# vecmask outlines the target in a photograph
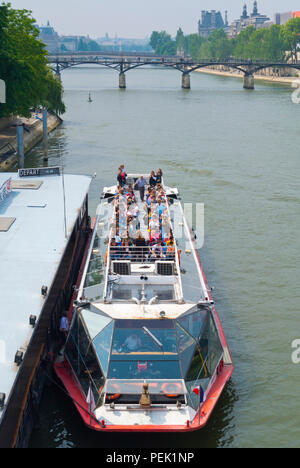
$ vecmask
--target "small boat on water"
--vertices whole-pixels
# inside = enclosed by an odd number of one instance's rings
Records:
[[[224,333],[201,263],[196,244],[196,234],[188,225],[179,197],[179,189],[166,186],[163,180],[156,200],[148,205],[141,201],[139,191],[135,190],[128,196],[116,186],[104,188],[99,208],[69,314],[71,325],[63,356],[56,361],[55,369],[86,425],[95,431],[122,432],[186,432],[201,429],[206,425],[225,386],[231,377],[234,367]],[[135,188],[140,174],[130,174],[126,183]],[[143,176],[149,186],[149,177]]]

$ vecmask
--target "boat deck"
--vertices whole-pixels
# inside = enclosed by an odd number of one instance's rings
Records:
[[[29,315],[35,315],[38,319],[44,303],[41,293],[43,284],[50,288],[67,245],[69,236],[72,231],[88,192],[91,181],[90,177],[85,176],[65,175],[66,220],[67,236],[66,238],[65,229],[62,177],[58,175],[39,177],[27,177],[21,178],[15,173],[1,173],[0,178],[0,188],[11,178],[10,191],[2,190],[3,198],[0,202],[0,292],[1,303],[0,324],[0,393],[5,393],[7,402],[19,369],[14,362],[16,351],[21,350],[25,355],[33,330],[29,323]]]
[[[209,302],[209,293],[198,262],[194,239],[195,235],[190,229],[185,218],[183,209],[180,201],[171,199],[167,202],[168,214],[168,221],[175,240],[173,251],[168,251],[165,245],[162,256],[153,254],[153,243],[149,242],[149,234],[150,228],[147,221],[147,209],[144,202],[140,200],[139,191],[134,191],[138,213],[136,220],[136,231],[140,231],[146,242],[145,247],[136,247],[132,235],[133,244],[126,247],[112,246],[111,241],[118,236],[122,242],[126,237],[127,224],[116,233],[116,224],[115,205],[113,197],[102,200],[98,212],[97,223],[98,229],[95,231],[87,269],[84,276],[85,278],[79,295],[91,301],[109,302],[109,303],[129,301],[133,298],[139,300],[142,296],[148,302],[155,297],[161,303],[179,303],[184,300],[190,303]],[[116,278],[116,271],[114,271],[114,263],[123,264],[125,270]],[[173,264],[173,273],[164,272],[164,263],[167,270],[169,265]],[[160,275],[157,274],[157,263],[162,263]],[[126,263],[130,265],[130,272],[126,271]],[[166,193],[170,194],[172,189],[166,187]],[[117,190],[112,186],[109,190],[113,193]],[[147,278],[146,284],[143,277]]]

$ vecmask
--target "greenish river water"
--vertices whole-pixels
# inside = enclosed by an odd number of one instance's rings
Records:
[[[180,187],[183,202],[203,202],[205,206],[205,244],[200,252],[210,286],[215,286],[214,297],[234,359],[236,370],[206,429],[201,432],[183,435],[99,435],[86,429],[69,399],[54,386],[47,387],[42,403],[39,430],[35,431],[31,440],[31,447],[155,447],[159,448],[244,447],[264,446],[273,447],[300,447],[300,403],[299,399],[300,365],[292,364],[292,341],[300,338],[299,316],[300,308],[300,272],[299,263],[300,241],[300,182],[299,121],[300,105],[292,104],[290,88],[273,84],[256,83],[256,91],[244,91],[240,80],[199,74],[192,74],[192,91],[183,91],[180,86],[181,75],[171,70],[136,70],[127,75],[128,88],[125,92],[118,89],[118,74],[111,70],[96,68],[79,68],[64,72],[65,99],[68,109],[63,126],[53,134],[50,140],[50,165],[59,164],[58,147],[60,142],[67,172],[98,175],[90,191],[90,212],[94,214],[99,198],[101,188],[114,182],[117,168],[125,162],[127,171],[149,172],[153,169],[163,168],[167,184]],[[27,158],[26,167],[42,165],[42,151],[39,145]],[[92,105],[87,102],[89,91],[93,99]]]

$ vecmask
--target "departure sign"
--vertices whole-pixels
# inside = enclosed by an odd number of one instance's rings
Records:
[[[60,167],[48,167],[46,168],[39,168],[25,169],[21,169],[17,172],[19,173],[19,177],[40,177],[52,175],[60,175]]]

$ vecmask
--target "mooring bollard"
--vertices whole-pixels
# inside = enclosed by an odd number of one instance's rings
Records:
[[[17,137],[18,157],[18,167],[19,169],[23,169],[24,167],[24,127],[23,123],[21,123],[17,125]]]
[[[47,109],[44,109],[43,112],[43,147],[44,157],[44,161],[48,161],[48,113]]]

